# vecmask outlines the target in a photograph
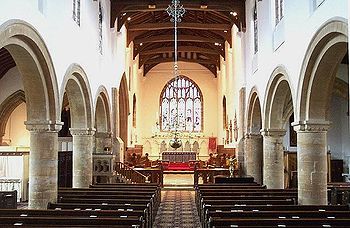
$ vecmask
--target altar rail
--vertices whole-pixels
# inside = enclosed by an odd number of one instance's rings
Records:
[[[183,151],[179,152],[175,151],[165,151],[163,152],[162,153],[162,159],[163,161],[176,162],[181,162],[186,163],[190,161],[196,160],[196,152],[188,151],[189,152]]]

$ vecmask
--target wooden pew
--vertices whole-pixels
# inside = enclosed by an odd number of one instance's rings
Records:
[[[92,204],[101,206],[102,205],[119,204],[119,206],[124,205],[143,205],[147,210],[147,221],[146,226],[151,227],[153,221],[158,208],[159,207],[161,194],[159,186],[155,185],[141,184],[104,184],[103,186],[99,185],[95,188],[60,188],[58,192],[58,203],[83,204]]]
[[[121,217],[81,217],[73,216],[69,217],[65,216],[64,217],[60,216],[40,217],[31,217],[29,216],[25,217],[10,216],[6,217],[0,217],[0,226],[3,227],[17,226],[21,226],[28,227],[26,226],[47,227],[54,226],[69,227],[73,226],[84,227],[90,226],[91,227],[131,227],[144,228],[144,224],[143,219],[137,216]]]
[[[259,218],[258,222],[256,218],[239,218],[235,219],[227,218],[214,218],[212,217],[210,221],[210,227],[220,228],[227,227],[258,227],[274,227],[344,227],[349,227],[350,222],[350,218],[328,219],[326,220],[322,218],[301,218],[297,219],[293,218],[278,219],[274,218]]]
[[[9,210],[11,209],[4,210],[0,210],[0,221],[4,217],[55,217],[59,216],[66,217],[66,219],[69,219],[77,217],[101,218],[121,218],[138,217],[141,222],[146,225],[147,218],[143,216],[147,216],[146,210],[122,210],[124,211],[118,210],[37,210],[32,209],[30,210],[26,209],[22,209],[14,210],[16,209]]]

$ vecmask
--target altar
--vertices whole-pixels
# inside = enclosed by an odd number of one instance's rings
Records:
[[[192,160],[196,160],[196,154],[198,153],[191,151],[166,151],[162,152],[162,159],[163,161],[176,162],[183,163],[187,163]]]

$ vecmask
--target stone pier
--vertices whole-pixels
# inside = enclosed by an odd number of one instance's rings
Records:
[[[73,137],[73,188],[89,187],[90,184],[92,184],[92,154],[94,150],[95,139],[94,135],[95,133],[95,129],[83,129],[71,128],[70,131]]]
[[[262,184],[262,173],[263,151],[263,143],[262,136],[259,134],[248,133],[250,134],[246,134],[245,139],[245,143],[246,163],[246,167],[247,175],[252,176],[253,176],[255,181],[260,184]]]
[[[294,124],[294,128],[297,132],[297,138],[298,146],[297,150],[298,170],[298,203],[301,205],[327,205],[327,131],[329,127],[329,122],[309,122]]]
[[[284,152],[283,147],[283,138],[285,134],[285,130],[281,129],[267,129],[261,131],[263,138],[263,184],[267,186],[267,188],[274,189],[284,189],[284,163],[283,156]]]
[[[58,132],[61,128],[61,124],[41,123],[34,123],[26,122],[26,127],[29,132],[30,130],[30,146],[29,169],[29,198],[28,207],[31,209],[46,209],[48,202],[57,202],[58,170]]]

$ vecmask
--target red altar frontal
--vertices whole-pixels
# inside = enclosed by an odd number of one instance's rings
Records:
[[[172,170],[185,171],[194,170],[194,161],[196,161],[197,155],[197,153],[192,151],[165,151],[163,152],[162,153],[162,164],[164,169],[167,170]]]

